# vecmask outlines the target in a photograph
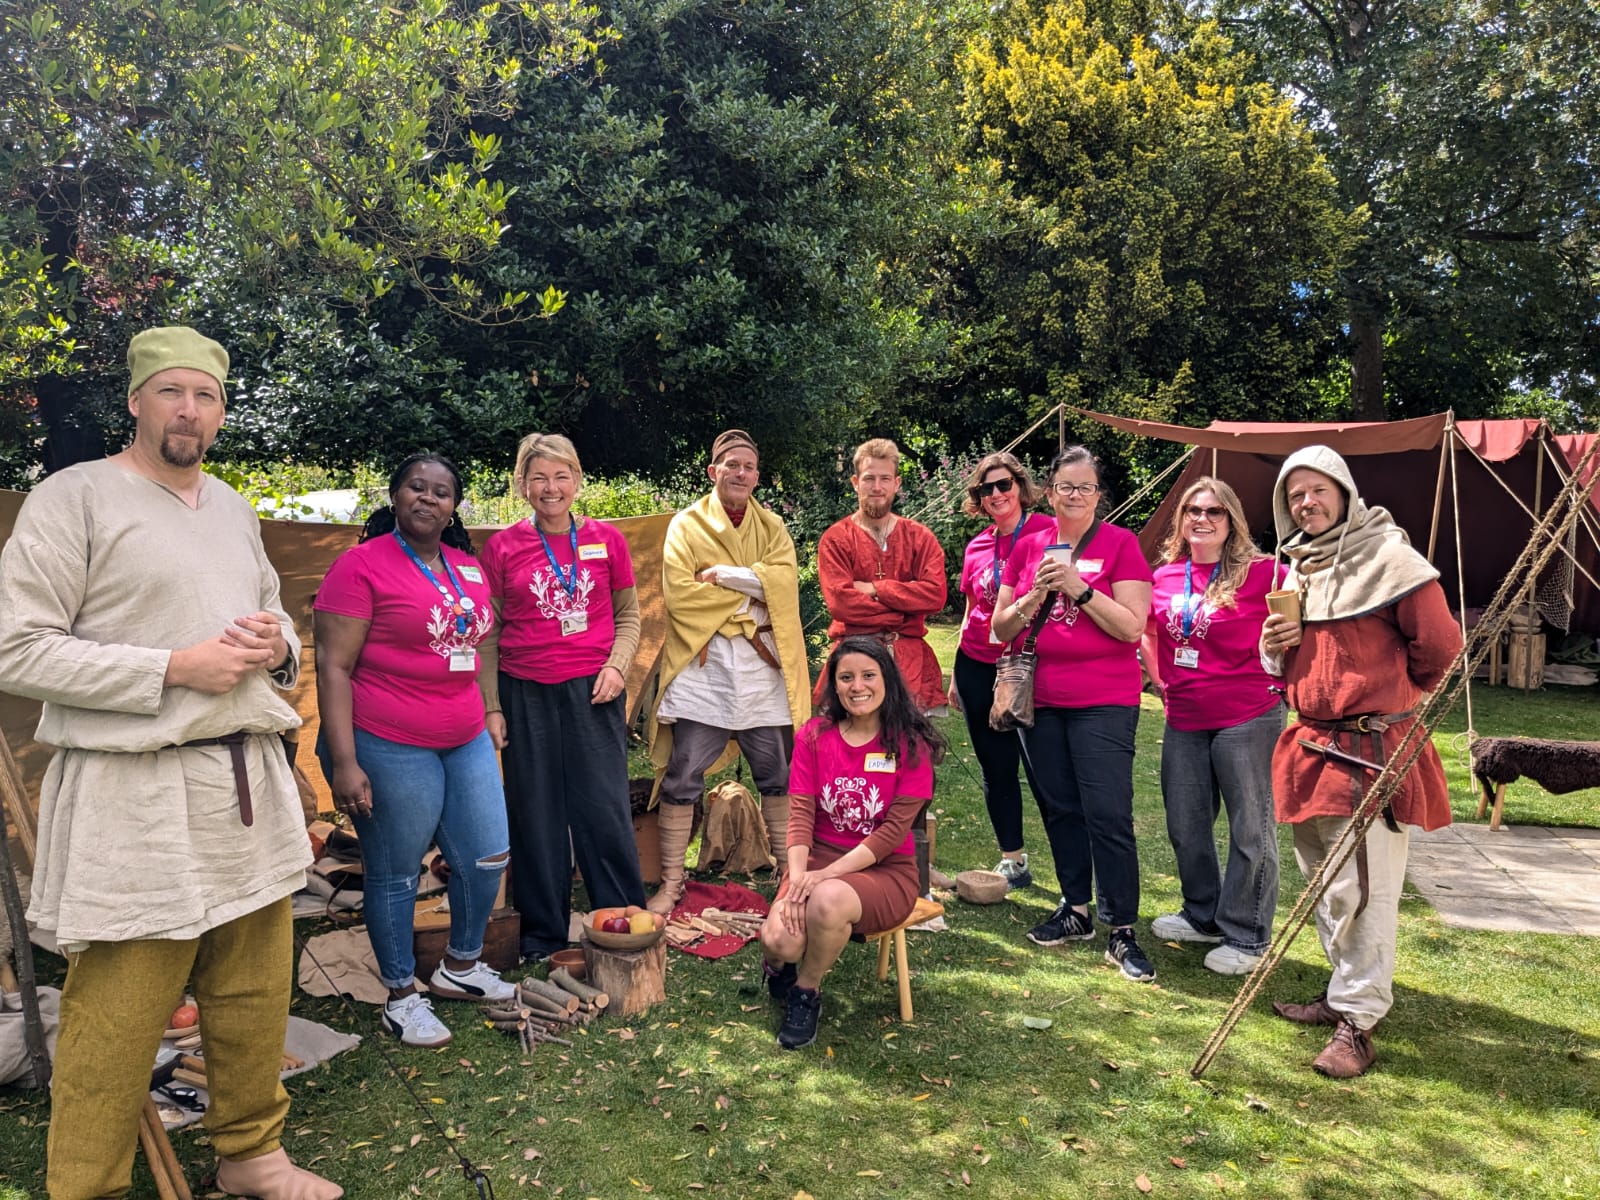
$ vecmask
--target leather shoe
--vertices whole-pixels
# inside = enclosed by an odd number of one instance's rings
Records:
[[[216,1175],[216,1186],[220,1191],[237,1196],[255,1197],[259,1200],[339,1200],[345,1193],[340,1186],[316,1174],[295,1166],[282,1147],[270,1153],[242,1160],[219,1158]]]
[[[1313,1063],[1314,1069],[1326,1076],[1338,1079],[1350,1079],[1361,1075],[1373,1065],[1377,1057],[1370,1033],[1358,1029],[1345,1020],[1339,1020],[1332,1038]]]
[[[1289,1021],[1306,1025],[1338,1025],[1342,1019],[1336,1011],[1332,1009],[1327,1000],[1326,990],[1309,1002],[1301,1003],[1274,1001],[1272,1007],[1276,1014]]]

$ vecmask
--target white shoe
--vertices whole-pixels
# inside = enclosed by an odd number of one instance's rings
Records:
[[[452,1040],[452,1033],[436,1016],[427,997],[418,992],[399,999],[388,1001],[383,1008],[382,1015],[385,1026],[405,1044],[420,1047],[435,1047],[447,1044]]]
[[[1031,886],[1033,882],[1033,877],[1029,868],[1029,856],[1024,852],[1017,858],[1002,857],[993,871],[1006,877],[1008,892]]]
[[[1249,953],[1223,943],[1211,951],[1204,957],[1204,966],[1213,972],[1224,975],[1245,975],[1250,973],[1261,960],[1262,955]]]
[[[1223,941],[1221,934],[1207,934],[1195,928],[1181,912],[1159,916],[1153,920],[1151,930],[1153,935],[1165,941],[1191,942],[1209,944],[1217,944]]]
[[[510,999],[517,995],[517,986],[501,979],[500,975],[480,960],[464,971],[451,970],[442,959],[429,981],[429,988],[432,993],[449,999],[494,1001]]]

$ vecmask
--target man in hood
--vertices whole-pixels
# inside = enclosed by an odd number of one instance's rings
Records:
[[[1264,665],[1285,680],[1289,706],[1299,715],[1275,745],[1272,785],[1278,821],[1293,824],[1296,859],[1309,879],[1351,822],[1383,763],[1404,738],[1419,700],[1446,676],[1462,646],[1460,631],[1448,608],[1437,575],[1385,509],[1364,504],[1343,458],[1326,446],[1310,446],[1291,455],[1283,465],[1273,494],[1280,549],[1293,563],[1285,585],[1300,592],[1300,620],[1274,613],[1264,624],[1261,641]],[[1447,786],[1438,753],[1429,743],[1316,907],[1316,924],[1333,972],[1325,992],[1307,1003],[1274,1003],[1275,1012],[1293,1022],[1334,1026],[1333,1037],[1312,1065],[1323,1074],[1339,1079],[1359,1076],[1377,1060],[1371,1032],[1390,1009],[1400,900],[1411,826],[1432,830],[1450,823]]]

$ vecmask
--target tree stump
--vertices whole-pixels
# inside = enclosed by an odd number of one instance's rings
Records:
[[[625,1018],[648,1010],[653,1004],[665,1001],[666,939],[662,938],[649,948],[633,951],[614,951],[586,941],[583,946],[589,984],[611,998],[605,1014]]]

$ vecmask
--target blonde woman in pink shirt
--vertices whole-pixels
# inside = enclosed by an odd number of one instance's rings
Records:
[[[1255,551],[1237,493],[1222,480],[1201,476],[1182,493],[1154,580],[1152,604],[1142,647],[1145,665],[1163,698],[1167,716],[1162,755],[1162,782],[1169,837],[1176,855],[1183,900],[1182,911],[1157,917],[1151,931],[1161,939],[1213,945],[1204,966],[1221,974],[1248,974],[1270,942],[1278,889],[1279,861],[1271,782],[1272,750],[1284,727],[1285,707],[1277,683],[1262,667],[1257,643],[1268,611],[1265,596],[1272,587],[1272,560]],[[1225,871],[1219,864],[1213,826],[1222,807],[1228,814],[1229,846]]]

